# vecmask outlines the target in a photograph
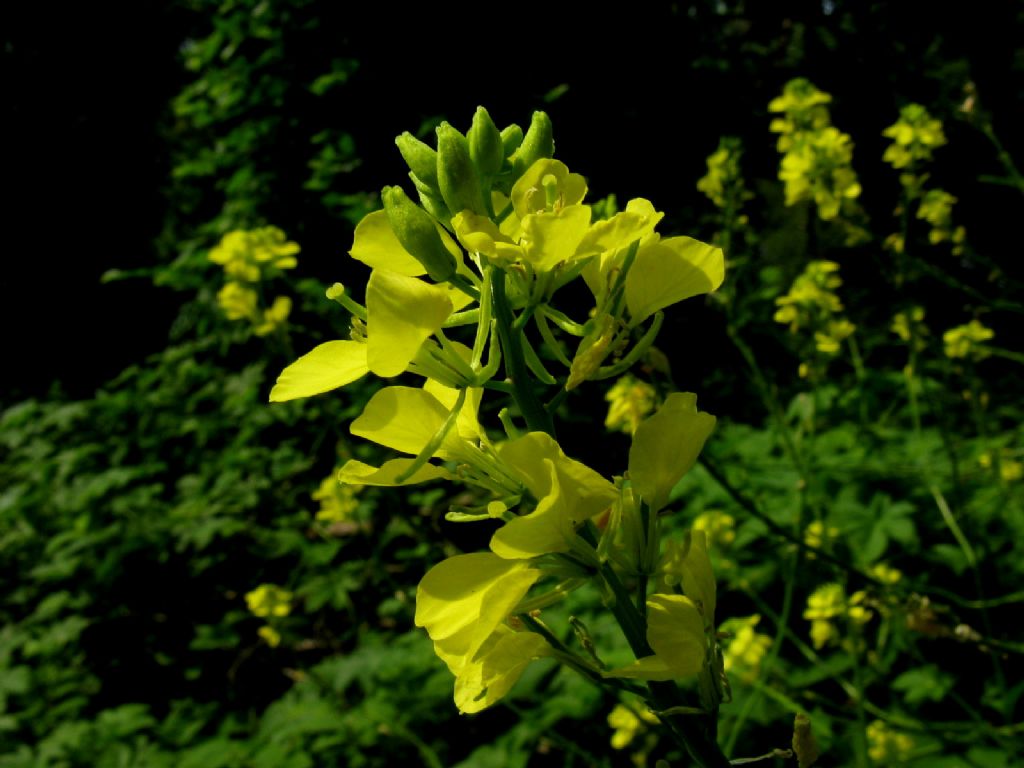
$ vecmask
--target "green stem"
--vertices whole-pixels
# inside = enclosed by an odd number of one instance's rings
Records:
[[[498,332],[504,354],[504,360],[507,377],[513,388],[513,396],[530,430],[544,432],[554,437],[556,433],[552,419],[539,397],[530,377],[522,345],[522,339],[513,330],[515,319],[506,294],[505,273],[493,266],[487,268],[496,272],[491,277],[491,286],[494,312],[498,325]]]

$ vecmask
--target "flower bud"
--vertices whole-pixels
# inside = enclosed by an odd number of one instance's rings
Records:
[[[553,133],[552,124],[547,114],[541,110],[533,113],[531,124],[521,144],[512,157],[515,178],[519,178],[537,159],[553,157],[554,151]]]
[[[418,139],[408,132],[404,132],[394,140],[403,158],[412,172],[421,180],[430,187],[437,189],[438,182],[437,169],[437,152],[428,145]]]
[[[384,187],[382,198],[389,223],[395,235],[401,244],[415,259],[421,263],[433,280],[440,282],[448,280],[456,271],[455,257],[446,248],[437,229],[435,221],[430,215],[411,200],[399,186]]]
[[[469,144],[471,158],[482,176],[489,177],[496,175],[500,171],[505,156],[501,135],[486,109],[478,106],[472,124],[467,136]]]
[[[523,141],[524,135],[521,127],[516,124],[511,124],[500,132],[505,157],[511,156],[519,147]]]
[[[479,215],[487,215],[478,171],[471,158],[469,141],[458,131],[446,122],[437,127],[438,147],[438,157],[437,172],[439,188],[444,201],[453,215],[467,209]]]
[[[450,221],[452,217],[451,213],[445,204],[436,187],[431,187],[419,178],[414,172],[410,171],[409,176],[413,183],[419,197],[420,203],[425,210],[432,216],[442,222]]]

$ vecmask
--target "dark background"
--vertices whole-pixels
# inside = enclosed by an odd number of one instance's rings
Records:
[[[285,94],[288,125],[329,119],[352,134],[361,163],[347,178],[348,189],[369,191],[405,174],[392,137],[440,115],[467,124],[476,104],[487,105],[499,124],[528,121],[530,110],[545,107],[553,117],[561,160],[587,175],[596,197],[615,190],[621,201],[642,193],[670,214],[670,230],[693,233],[707,205],[693,187],[720,134],[745,136],[749,177],[773,179],[777,162],[765,105],[791,76],[805,75],[835,97],[832,122],[855,137],[854,164],[865,188],[895,188],[895,177],[879,160],[885,141],[880,134],[904,102],[921,101],[945,120],[949,141],[938,182],[954,190],[982,173],[998,172],[993,153],[973,129],[951,117],[967,80],[975,82],[1011,154],[1024,155],[1024,22],[1021,4],[890,3],[633,3],[607,15],[590,6],[519,5],[492,12],[476,6],[367,3],[356,13],[345,3],[302,3],[298,15],[317,23],[300,25],[287,52],[287,66],[311,76],[331,57],[355,58],[360,64],[340,98],[326,105],[303,93]],[[143,268],[174,259],[173,247],[156,242],[176,207],[170,172],[175,154],[185,146],[168,104],[189,77],[178,59],[183,40],[207,34],[208,19],[194,3],[7,4],[2,12],[3,158],[6,263],[0,297],[6,352],[4,398],[45,394],[55,379],[71,394],[85,396],[122,367],[162,347],[180,299],[141,280],[101,285],[105,270]],[[351,228],[312,204],[300,187],[273,189],[265,216],[304,244],[305,268],[333,280]],[[1004,190],[983,187],[957,207],[976,247],[1001,258],[1006,269],[1020,274],[1018,229],[1000,218]],[[283,142],[274,161],[286,164],[294,148]],[[562,96],[547,102],[544,97],[561,86]],[[883,220],[890,210],[868,211]]]

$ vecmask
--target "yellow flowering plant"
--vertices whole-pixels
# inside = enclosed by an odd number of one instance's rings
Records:
[[[715,583],[703,530],[663,543],[660,520],[670,506],[673,488],[692,467],[716,420],[700,410],[694,393],[670,393],[656,410],[648,392],[615,419],[633,432],[627,469],[611,479],[566,454],[556,438],[555,416],[571,391],[587,382],[620,377],[648,352],[657,337],[667,307],[717,289],[725,276],[722,250],[688,237],[664,237],[655,230],[663,215],[648,200],[636,198],[605,219],[586,203],[587,181],[554,158],[551,120],[538,111],[526,132],[513,124],[500,131],[485,109],[479,107],[466,134],[442,122],[434,147],[406,133],[395,141],[410,170],[411,194],[399,186],[383,188],[383,209],[367,215],[356,227],[350,255],[370,268],[363,305],[337,283],[327,293],[352,314],[349,338],[325,341],[285,368],[269,396],[274,403],[325,393],[372,373],[383,378],[404,377],[378,390],[350,426],[351,433],[398,453],[378,466],[351,459],[336,473],[340,483],[362,486],[403,486],[441,480],[468,485],[470,501],[448,511],[448,521],[490,525],[489,550],[452,556],[429,569],[417,589],[415,619],[455,678],[455,704],[465,714],[497,704],[536,658],[555,659],[602,686],[640,696],[699,766],[728,766],[714,736],[724,678],[715,625]],[[636,659],[624,665],[606,664],[582,625],[574,625],[585,652],[572,648],[542,612],[589,583],[598,589]],[[561,288],[579,279],[593,305],[580,321],[559,303]],[[482,418],[496,410],[502,430],[498,432]]]

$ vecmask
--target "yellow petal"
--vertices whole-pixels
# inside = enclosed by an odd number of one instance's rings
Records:
[[[591,210],[589,206],[581,205],[572,205],[550,213],[546,212],[531,214],[523,219],[521,241],[525,258],[539,271],[549,271],[561,262],[573,258],[590,224]]]
[[[482,397],[482,388],[469,388],[463,406],[458,415],[456,424],[457,434],[461,439],[471,441],[478,441],[485,438],[485,433],[478,419],[478,412]],[[436,381],[429,379],[424,384],[423,389],[433,395],[449,412],[455,407],[459,394],[458,390],[443,385]]]
[[[711,631],[714,627],[714,616],[716,605],[716,584],[707,547],[707,540],[705,532],[700,530],[693,530],[690,534],[686,556],[682,565],[681,582],[684,593],[698,605],[704,618],[705,628]]]
[[[368,214],[360,221],[355,230],[353,245],[349,252],[352,257],[375,269],[384,269],[412,277],[424,275],[426,271],[422,264],[404,249],[392,230],[385,211],[381,210]]]
[[[455,702],[459,710],[466,714],[478,712],[492,705],[505,696],[519,678],[526,667],[532,660],[549,655],[551,648],[542,636],[532,632],[516,632],[500,624],[478,653],[476,660],[468,663],[458,672],[455,688]]]
[[[349,460],[338,472],[338,479],[341,483],[374,486],[394,486],[418,484],[438,479],[452,479],[451,473],[441,467],[427,464],[418,469],[412,476],[400,483],[396,480],[409,466],[415,460],[411,459],[394,459],[385,462],[381,467],[375,467],[356,460]]]
[[[552,553],[569,551],[575,532],[572,517],[560,492],[557,472],[551,459],[543,459],[549,478],[550,493],[543,497],[532,512],[509,521],[492,536],[490,547],[495,554],[506,559],[526,559]]]
[[[583,175],[573,173],[560,161],[548,158],[542,158],[533,163],[514,185],[511,194],[514,210],[520,219],[547,208],[547,194],[544,187],[546,178],[552,180],[556,188],[557,207],[573,206],[582,202],[588,189]]]
[[[283,370],[270,394],[270,402],[280,402],[315,395],[343,386],[356,380],[368,372],[366,343],[351,341],[330,341],[318,346]]]
[[[716,422],[715,417],[703,412],[697,412],[696,395],[692,393],[672,393],[655,414],[641,422],[634,434],[629,456],[629,474],[635,491],[642,497],[655,513],[666,505],[673,487],[692,466]]]
[[[370,370],[379,376],[386,377],[398,375],[406,369],[426,339],[440,328],[453,310],[453,305],[444,288],[430,284],[416,278],[376,268],[371,274],[366,291],[367,315],[367,361]]]
[[[415,455],[421,451],[442,426],[449,412],[433,395],[419,388],[392,386],[380,390],[373,395],[360,416],[351,424],[350,431],[355,435],[408,454]]]
[[[721,249],[687,237],[676,237],[641,246],[635,261],[626,278],[625,294],[633,325],[639,324],[655,312],[687,298],[718,289],[724,278],[724,258]]]
[[[434,566],[422,579],[417,589],[415,623],[426,629],[443,659],[452,667],[472,660],[481,646],[516,606],[542,573],[520,561],[504,560],[489,552],[454,556]]]
[[[647,602],[647,640],[655,655],[642,658],[630,665],[605,673],[609,677],[621,677],[657,681],[675,680],[695,675],[701,670],[704,661],[706,644],[701,615],[694,603],[685,596],[655,594]]]

